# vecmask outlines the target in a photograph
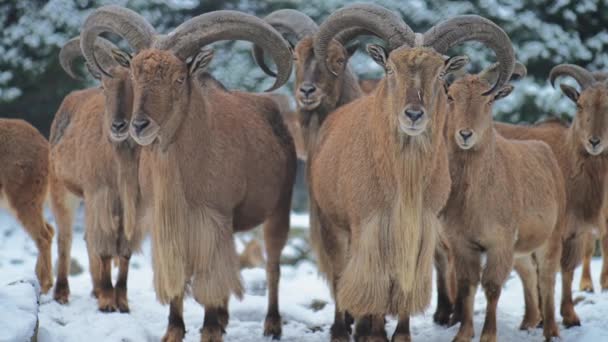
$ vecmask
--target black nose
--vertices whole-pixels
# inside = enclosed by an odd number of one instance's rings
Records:
[[[315,92],[316,88],[313,84],[307,83],[306,83],[302,85],[299,90],[302,93],[307,97],[311,94]]]
[[[124,120],[114,120],[111,125],[111,128],[113,132],[122,132],[126,129],[127,125],[127,122]]]
[[[473,135],[473,132],[469,130],[460,130],[459,133],[461,137],[462,137],[465,142]]]
[[[145,128],[149,126],[150,122],[148,119],[142,118],[137,118],[131,123],[134,128],[136,133],[141,133]]]
[[[593,137],[589,139],[590,144],[595,148],[596,147],[600,144],[601,140],[600,139],[596,137]]]
[[[424,114],[424,112],[423,110],[419,110],[407,109],[405,112],[406,116],[414,123],[420,119]]]

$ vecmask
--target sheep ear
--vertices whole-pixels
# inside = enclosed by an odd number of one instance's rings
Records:
[[[560,87],[563,93],[575,103],[577,103],[578,99],[580,95],[579,93],[575,88],[565,84],[560,84]]]
[[[512,92],[514,88],[512,85],[508,84],[498,90],[494,96],[494,101],[501,99],[507,96]]]
[[[455,56],[448,58],[444,63],[443,77],[444,76],[450,74],[462,69],[463,68],[469,63],[469,58],[466,56]]]
[[[130,68],[130,62],[132,58],[130,54],[119,49],[112,49],[111,52],[113,59],[121,66],[126,68]]]
[[[209,65],[214,56],[214,50],[211,48],[203,47],[197,54],[188,61],[189,68],[189,72],[191,75],[198,71],[204,71]]]
[[[374,61],[386,69],[386,65],[388,57],[387,50],[386,52],[385,48],[379,45],[375,44],[369,44],[366,48],[367,51]]]

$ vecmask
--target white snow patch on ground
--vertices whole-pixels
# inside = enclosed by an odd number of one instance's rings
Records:
[[[41,295],[39,311],[39,341],[158,341],[164,335],[169,309],[156,301],[152,283],[149,240],[144,244],[143,253],[132,258],[128,287],[131,314],[112,313],[108,315],[97,310],[96,301],[90,296],[91,284],[82,229],[82,215],[78,215],[72,254],[85,269],[84,273],[70,278],[71,295],[69,305],[60,305],[53,301],[51,294]],[[284,323],[282,341],[329,341],[329,328],[333,319],[333,307],[327,285],[317,274],[316,266],[308,261],[302,261],[294,266],[283,266],[280,287],[280,308]],[[243,301],[232,299],[230,303],[230,321],[224,341],[263,341],[262,332],[267,302],[265,273],[263,269],[249,269],[242,272],[247,291]],[[19,280],[35,278],[34,268],[37,251],[34,244],[17,222],[4,211],[0,211],[0,288],[6,288],[6,284]],[[589,294],[576,292],[575,296],[586,297],[575,307],[584,326],[567,330],[562,328],[562,341],[608,341],[608,293]],[[542,332],[539,328],[529,333],[518,329],[523,313],[523,296],[520,280],[514,274],[505,285],[499,304],[498,315],[498,341],[542,341]],[[8,307],[23,307],[36,302],[35,293],[28,297],[27,293],[8,293],[0,291],[0,340],[9,333],[20,331],[22,322],[32,322],[31,310],[11,310],[9,315],[1,311]],[[412,318],[411,327],[414,341],[430,342],[451,340],[459,327],[443,328],[432,323],[433,303],[425,313]],[[184,316],[187,328],[186,341],[199,341],[199,330],[203,322],[203,308],[191,299],[185,301]],[[478,291],[475,303],[475,331],[478,340],[484,320],[485,300],[483,293]],[[598,258],[592,262],[595,289],[599,289],[599,277],[601,262]],[[315,313],[311,307],[312,301],[322,301],[330,303]],[[395,328],[395,319],[389,319],[387,326],[389,337]],[[556,303],[559,303],[561,288],[558,284],[556,288]],[[575,288],[581,273],[579,269],[575,275]],[[306,220],[305,215],[300,215],[294,223]],[[47,213],[47,219],[54,225],[51,215]],[[559,308],[555,310],[559,319]],[[561,283],[558,275],[557,284]]]

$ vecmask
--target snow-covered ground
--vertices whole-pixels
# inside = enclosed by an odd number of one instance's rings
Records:
[[[143,254],[133,256],[128,286],[131,314],[114,313],[108,314],[99,312],[91,295],[91,283],[87,268],[86,253],[83,237],[82,216],[80,212],[75,230],[72,256],[85,268],[83,273],[70,277],[71,295],[69,305],[60,305],[52,300],[52,295],[47,294],[40,296],[38,341],[158,341],[164,333],[169,309],[156,301],[153,289],[149,250],[149,242],[144,243]],[[329,327],[333,318],[333,308],[328,290],[324,282],[318,275],[314,264],[304,258],[292,265],[283,265],[280,290],[280,307],[284,323],[282,341],[329,341]],[[0,210],[0,295],[1,311],[15,306],[14,315],[0,315],[2,329],[22,329],[21,321],[31,318],[29,313],[18,308],[29,308],[33,299],[22,296],[22,292],[11,292],[3,291],[7,284],[23,279],[33,279],[36,254],[35,245],[16,221],[5,212]],[[262,341],[262,326],[265,315],[266,301],[265,272],[261,269],[249,269],[242,272],[247,291],[243,301],[230,300],[230,321],[225,337],[225,341]],[[608,293],[584,294],[578,292],[574,295],[584,297],[576,307],[584,326],[562,331],[562,341],[608,341]],[[507,282],[499,303],[498,326],[498,341],[542,341],[542,333],[540,329],[530,332],[519,331],[518,327],[523,314],[523,298],[520,280],[513,275]],[[458,327],[444,328],[432,324],[433,303],[425,313],[412,319],[413,340],[429,342],[450,340],[456,333]],[[203,310],[192,298],[185,302],[185,319],[187,327],[186,341],[198,341],[203,319]],[[478,291],[476,299],[475,329],[479,337],[484,317],[485,301],[482,291]],[[306,231],[299,231],[299,237],[291,238],[286,255],[292,257],[306,249],[305,242]],[[594,260],[592,265],[596,290],[599,289],[598,278],[601,264],[599,260]],[[386,326],[390,335],[397,324],[391,319]],[[306,216],[293,217],[296,222],[306,222]],[[556,286],[556,299],[559,304],[560,286]],[[580,269],[576,274],[576,286],[580,275]],[[0,340],[10,335],[0,333]],[[47,213],[47,218],[53,223],[51,215]]]

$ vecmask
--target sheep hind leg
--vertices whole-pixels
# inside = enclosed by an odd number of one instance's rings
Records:
[[[576,237],[571,239],[566,240],[563,245],[563,249],[561,261],[562,289],[562,294],[560,312],[563,319],[563,324],[568,328],[581,325],[580,320],[574,309],[574,304],[572,296],[572,286],[574,270],[580,260],[582,244],[581,238]]]
[[[222,342],[225,331],[220,322],[218,314],[218,308],[210,307],[205,307],[205,315],[202,330],[201,328],[201,333],[200,342]]]
[[[538,258],[538,280],[540,296],[540,301],[543,313],[543,330],[545,338],[548,341],[555,337],[559,337],[559,329],[556,322],[554,297],[556,272],[559,266],[559,260],[561,253],[561,237],[557,231],[554,235],[537,254]]]
[[[185,324],[183,318],[183,292],[182,294],[170,301],[170,311],[168,321],[168,325],[167,330],[165,334],[162,339],[162,342],[181,342],[185,335]]]
[[[130,259],[131,255],[124,256],[119,256],[119,272],[115,287],[114,288],[116,304],[118,310],[122,313],[127,313],[130,311],[128,303],[127,292],[127,283],[129,267]]]
[[[116,302],[114,293],[114,289],[112,283],[111,273],[112,263],[112,256],[100,256],[100,285],[98,298],[98,306],[100,311],[105,312],[112,312],[116,311]]]
[[[282,332],[282,322],[279,310],[279,299],[278,295],[280,275],[280,257],[287,240],[290,227],[290,205],[291,191],[288,191],[288,195],[278,210],[271,216],[267,220],[264,225],[264,234],[265,246],[267,257],[266,270],[268,286],[268,302],[267,313],[264,324],[263,336],[270,336],[274,339],[280,339]]]
[[[596,238],[592,232],[588,232],[586,237],[584,239],[584,243],[583,268],[582,273],[579,285],[579,289],[586,292],[590,293],[594,292],[592,277],[591,272],[591,261],[593,254],[595,250],[595,244]]]
[[[535,265],[534,264],[531,256],[516,258],[514,267],[522,282],[524,292],[525,312],[523,319],[520,325],[520,330],[528,330],[535,329],[540,324],[542,319],[541,317],[538,293],[538,278]]]
[[[57,275],[53,298],[59,303],[64,304],[68,302],[70,292],[68,278],[70,269],[72,238],[72,227],[74,215],[79,198],[68,192],[64,185],[51,176],[50,187],[51,208],[56,221],[57,231],[57,242],[58,260]]]
[[[53,273],[51,259],[51,248],[54,231],[50,225],[44,221],[42,213],[42,203],[34,205],[29,205],[17,206],[17,217],[23,225],[25,229],[34,241],[38,250],[38,255],[35,270],[42,292],[45,293],[49,291],[53,284]]]

